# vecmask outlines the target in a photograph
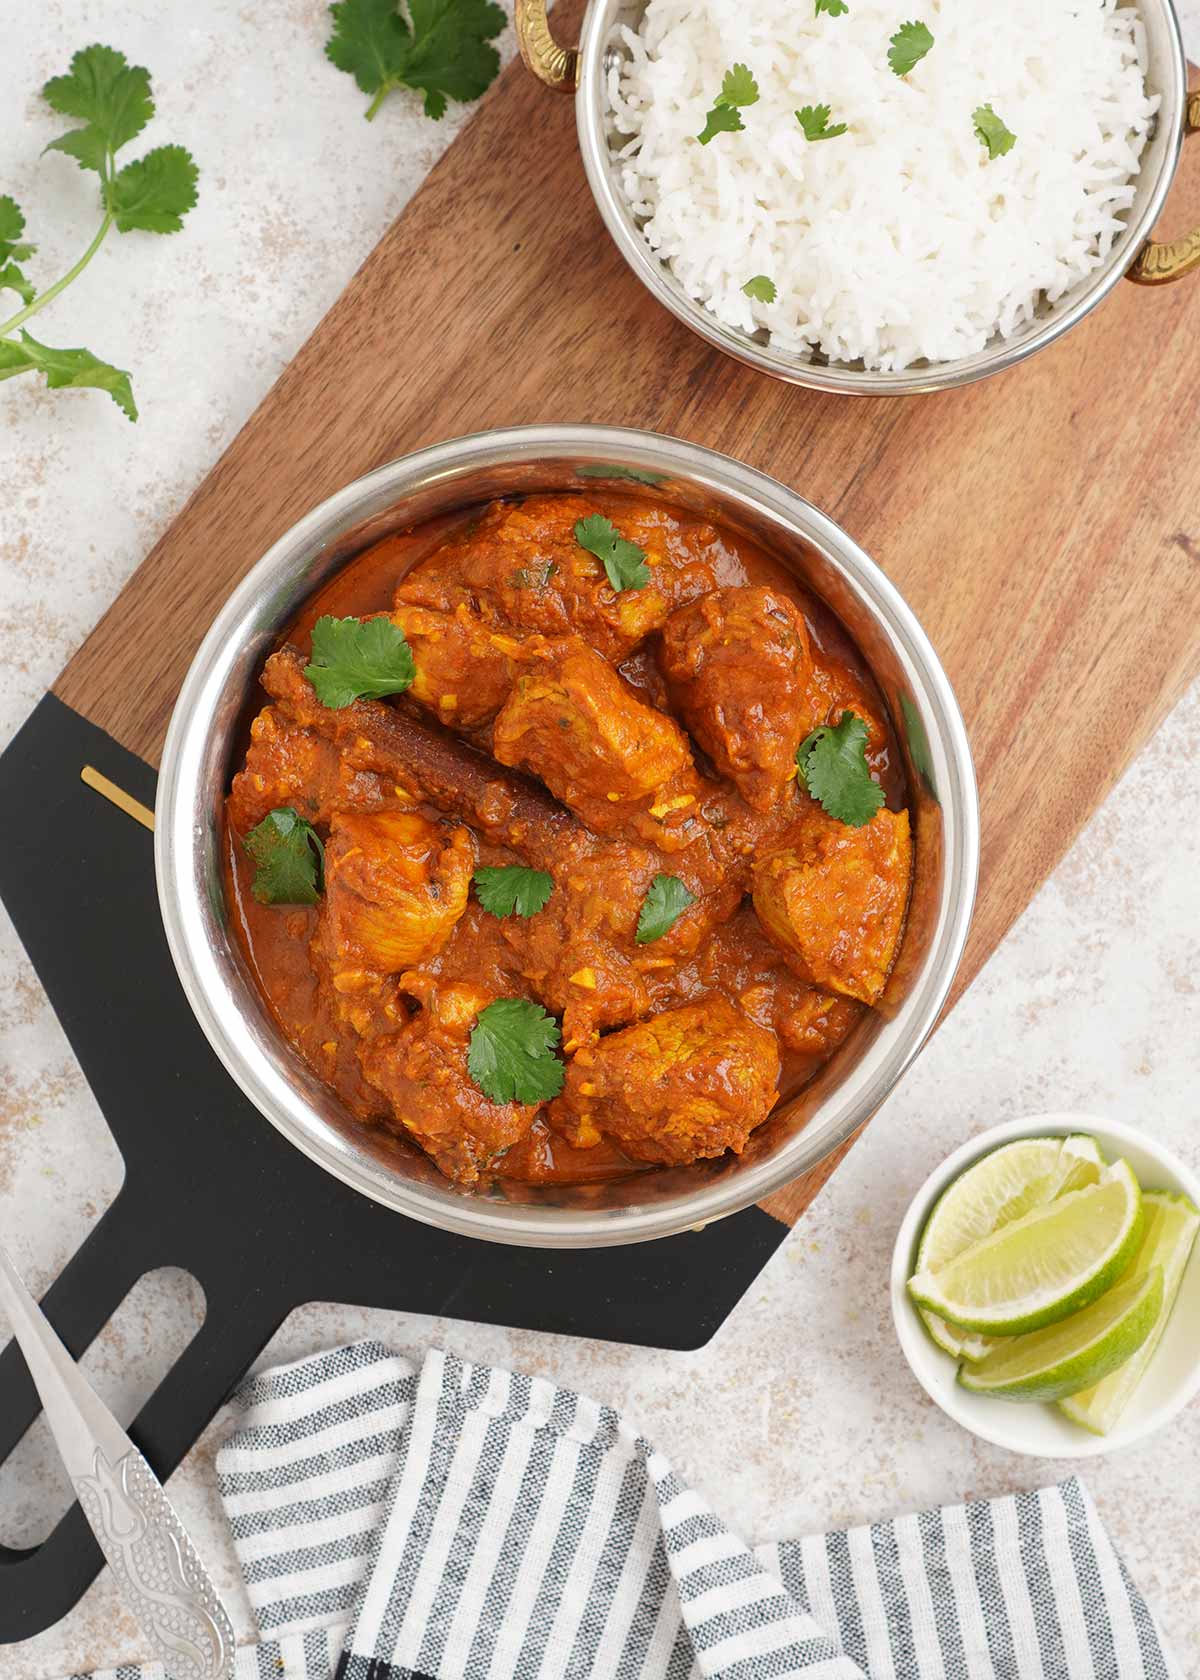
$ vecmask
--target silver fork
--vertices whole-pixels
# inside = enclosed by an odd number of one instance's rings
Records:
[[[123,1597],[173,1680],[231,1680],[236,1652],[232,1627],[211,1579],[150,1466],[99,1399],[25,1287],[9,1256],[0,1244],[0,1300],[38,1390],[47,1420],[83,1511],[118,1582]]]

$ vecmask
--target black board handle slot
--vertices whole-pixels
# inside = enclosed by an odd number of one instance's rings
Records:
[[[139,1239],[139,1222],[133,1210],[133,1199],[124,1186],[42,1299],[41,1307],[70,1353],[79,1360],[141,1276],[152,1266]],[[7,1459],[41,1410],[37,1392],[16,1342],[10,1339],[0,1354],[0,1463]],[[8,1548],[0,1547],[0,1560],[15,1555]]]

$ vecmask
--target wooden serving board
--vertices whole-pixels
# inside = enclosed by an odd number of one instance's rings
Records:
[[[976,919],[955,996],[965,988],[1200,664],[1200,277],[1157,291],[1126,285],[1055,346],[1010,372],[960,391],[919,398],[868,399],[821,395],[770,381],[707,347],[654,302],[624,265],[592,204],[577,151],[572,100],[550,94],[517,63],[511,66],[54,686],[58,697],[150,764],[156,764],[176,694],[203,631],[238,578],[309,508],[359,474],[415,448],[467,432],[521,423],[589,421],[645,427],[710,445],[778,477],[842,523],[888,572],[925,625],[955,686],[974,746],[983,815],[982,874]],[[833,1160],[770,1199],[767,1211],[791,1224],[833,1170]],[[1182,227],[1200,224],[1200,169],[1185,157],[1170,209]],[[569,35],[573,2],[556,12],[558,30]]]

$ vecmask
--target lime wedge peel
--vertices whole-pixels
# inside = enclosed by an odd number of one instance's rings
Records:
[[[1143,1220],[1140,1189],[1129,1165],[1122,1160],[1103,1170],[1097,1183],[1065,1194],[1025,1214],[974,1244],[938,1270],[919,1269],[907,1286],[914,1301],[957,1326],[987,1334],[1016,1335],[1035,1330],[1078,1312],[1115,1283],[1125,1273],[1140,1245]]]
[[[1130,1278],[1143,1275],[1156,1266],[1161,1267],[1164,1281],[1162,1311],[1150,1334],[1128,1361],[1097,1383],[1059,1402],[1060,1408],[1069,1419],[1095,1434],[1107,1435],[1119,1420],[1156,1351],[1170,1317],[1200,1226],[1200,1212],[1185,1195],[1149,1190],[1143,1194],[1145,1230],[1141,1247],[1130,1269]]]
[[[1060,1401],[1082,1388],[1096,1385],[1127,1364],[1151,1336],[1163,1313],[1164,1289],[1162,1267],[1154,1266],[1149,1272],[1121,1281],[1101,1298],[1070,1317],[1028,1334],[1007,1338],[980,1364],[960,1367],[958,1379],[963,1387],[978,1394],[1017,1401]]]
[[[1104,1163],[1095,1139],[1080,1133],[1064,1137],[1020,1138],[992,1150],[955,1178],[937,1200],[922,1229],[916,1259],[917,1270],[936,1270],[991,1233],[1063,1193],[1096,1182]],[[957,1328],[927,1309],[917,1309],[933,1342],[952,1357],[976,1361],[986,1357],[995,1338]]]

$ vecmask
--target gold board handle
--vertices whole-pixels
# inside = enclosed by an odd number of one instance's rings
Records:
[[[1200,228],[1189,235],[1173,241],[1161,242],[1150,240],[1142,247],[1127,273],[1129,279],[1142,285],[1160,285],[1170,283],[1200,268]],[[1200,88],[1188,94],[1185,106],[1184,137],[1200,131]]]
[[[579,54],[575,48],[564,48],[556,42],[549,26],[546,0],[515,0],[515,26],[521,56],[527,67],[546,85],[556,91],[573,93],[577,87]]]

